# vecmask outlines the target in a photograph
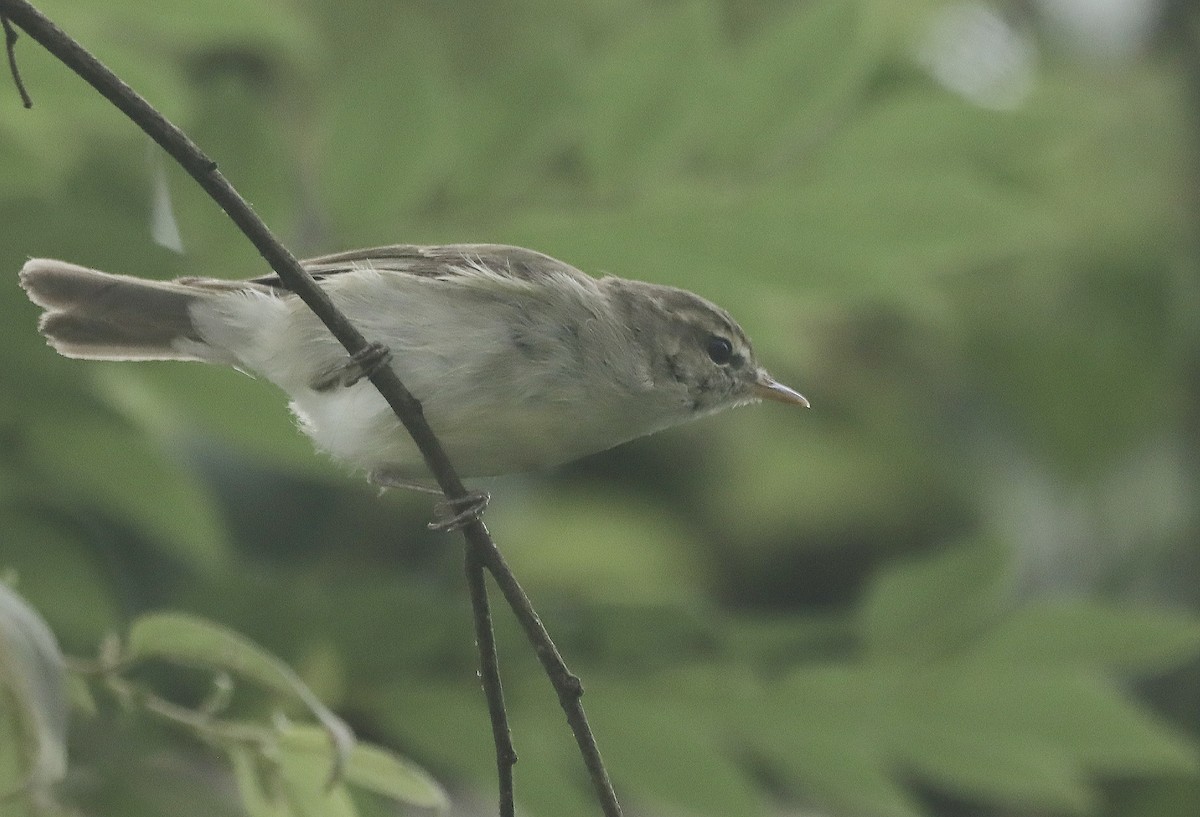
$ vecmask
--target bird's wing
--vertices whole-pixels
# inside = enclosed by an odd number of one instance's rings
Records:
[[[514,246],[487,244],[457,244],[433,246],[394,245],[354,250],[307,259],[301,262],[307,271],[319,280],[355,270],[366,269],[447,280],[478,276],[506,278],[514,282],[536,283],[550,277],[595,280],[570,265],[538,252]],[[252,283],[279,289],[289,289],[276,274],[251,279]]]

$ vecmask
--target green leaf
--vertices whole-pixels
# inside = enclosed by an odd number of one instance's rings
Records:
[[[771,771],[785,780],[792,794],[804,801],[831,808],[839,813],[871,815],[881,817],[922,817],[922,810],[904,783],[889,766],[881,747],[872,745],[852,729],[843,733],[837,729],[817,730],[800,727],[788,713],[773,723],[764,723],[762,718],[746,722],[743,739],[767,760]]]
[[[924,722],[914,721],[909,726],[908,747],[896,764],[907,774],[922,780],[941,790],[959,793],[985,802],[1002,803],[1079,815],[1093,813],[1099,797],[1090,787],[1080,763],[1069,754],[1026,735],[994,732],[960,720],[935,717]]]
[[[907,709],[906,716],[914,721],[926,719],[962,729],[984,741],[991,735],[1007,736],[1039,752],[1038,746],[1050,749],[1085,771],[1113,775],[1150,775],[1194,773],[1200,769],[1200,750],[1185,736],[1175,732],[1103,678],[1068,667],[1054,670],[1036,666],[1017,670],[994,667],[964,667],[962,672],[928,673],[927,677],[912,676],[901,685],[894,707]]]
[[[292,817],[295,813],[283,795],[279,779],[263,760],[260,751],[238,744],[231,744],[225,749],[233,767],[234,776],[242,804],[249,817]]]
[[[936,789],[983,803],[1082,814],[1090,813],[1099,796],[1093,781],[1096,775],[1131,776],[1194,774],[1200,766],[1200,754],[1190,741],[1166,728],[1099,679],[1076,673],[1035,667],[1019,671],[951,664],[929,667],[877,664],[861,666],[835,664],[802,668],[747,700],[732,699],[748,738],[802,790],[810,790],[832,805],[863,792],[855,781],[866,781],[882,800],[870,813],[902,809],[904,782],[915,776]]]
[[[334,751],[326,770],[326,779],[338,780],[342,775],[355,743],[354,734],[347,725],[322,703],[287,665],[243,636],[223,626],[189,615],[173,613],[159,613],[140,617],[131,625],[126,644],[126,657],[131,661],[140,661],[154,658],[216,671],[224,671],[257,683],[270,690],[300,701],[320,723]]]
[[[346,783],[358,786],[375,793],[413,806],[441,811],[448,807],[449,801],[445,791],[427,773],[405,760],[379,746],[359,743],[355,745],[346,762],[344,777]],[[324,767],[329,763],[329,748],[327,736],[318,728],[291,724],[279,739],[285,752],[314,755],[324,758]]]
[[[1200,776],[1159,779],[1126,787],[1116,796],[1113,806],[1109,813],[1118,814],[1122,817],[1192,817],[1200,812]]]
[[[612,777],[635,801],[661,804],[665,810],[682,808],[686,813],[726,815],[761,815],[768,812],[763,794],[745,766],[736,761],[736,750],[716,711],[680,697],[669,677],[651,687],[594,682],[589,685],[588,714],[596,733],[603,736],[604,756]]]
[[[1195,657],[1200,650],[1200,622],[1196,618],[1157,610],[1121,608],[1083,600],[1063,601],[1035,601],[1018,609],[985,634],[969,653],[979,660],[997,664],[1041,665],[1051,668],[1076,667],[1084,669],[1143,672],[1161,671]]]
[[[12,745],[19,745],[22,758],[22,779],[0,780],[0,798],[19,789],[25,789],[46,797],[51,786],[64,778],[67,768],[68,703],[64,660],[54,635],[41,617],[7,584],[0,580],[0,700],[13,705],[0,708],[0,715],[5,721],[4,732],[17,733],[21,738]]]
[[[957,651],[974,638],[999,615],[1008,586],[1009,572],[1007,550],[998,546],[987,545],[948,548],[944,552],[883,570],[873,581],[861,606],[860,618],[863,638],[869,658],[898,658],[915,661],[943,656]]]
[[[289,727],[280,735],[276,760],[282,793],[296,817],[356,817],[357,811],[343,781],[330,785],[327,772],[330,764],[330,755],[327,742],[317,729],[313,735],[305,731],[298,732]]]
[[[735,719],[730,726],[769,761],[771,770],[782,777],[794,792],[805,800],[851,814],[879,815],[883,817],[918,817],[922,811],[892,768],[887,744],[883,739],[878,705],[873,696],[870,681],[849,667],[821,666],[794,673],[784,681],[759,685],[750,697],[731,697],[724,708]]]

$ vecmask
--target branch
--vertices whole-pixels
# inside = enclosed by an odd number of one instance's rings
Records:
[[[199,147],[116,75],[25,0],[0,0],[0,16],[13,22],[110,101],[176,160],[229,216],[291,291],[296,293],[352,356],[363,351],[369,344],[275,236]],[[589,772],[605,817],[620,817],[621,811],[579,699],[583,691],[577,677],[570,673],[523,590],[507,566],[481,519],[473,518],[462,529],[472,553],[467,558],[478,561],[491,572],[524,629],[556,691]],[[417,445],[426,463],[452,507],[469,494],[424,417],[422,408],[391,367],[383,366],[368,376]],[[485,667],[497,667],[493,638],[479,638],[485,688],[499,678]],[[485,627],[490,634],[490,614],[479,606],[479,582],[472,578],[477,635]],[[503,701],[499,689],[486,689],[494,728],[505,713],[494,708]],[[497,738],[498,766],[511,768],[512,754],[502,752]]]
[[[491,622],[484,567],[473,546],[466,549],[465,569],[474,615],[477,647],[480,655],[480,679],[490,714],[496,756],[499,796],[499,817],[514,817],[515,811],[514,796],[513,767],[517,761],[506,713],[494,634]]]
[[[0,15],[0,25],[3,29],[5,37],[5,45],[10,72],[14,83],[21,98],[23,106],[27,109],[31,108],[33,104],[22,79],[15,56],[15,46],[18,39],[18,34],[7,17]]]
[[[497,547],[489,537],[486,541],[472,542],[475,554],[487,567],[523,628],[558,696],[604,814],[608,817],[620,817],[621,809],[581,702],[583,688],[578,677],[571,673],[525,593]]]

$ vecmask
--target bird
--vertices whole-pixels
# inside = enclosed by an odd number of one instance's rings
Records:
[[[724,309],[684,289],[609,276],[596,278],[538,251],[498,244],[409,245],[400,244],[325,255],[300,262],[334,303],[373,345],[355,361],[276,274],[244,280],[192,277],[160,281],[107,273],[59,260],[33,257],[20,269],[19,280],[31,301],[44,309],[38,327],[52,348],[68,358],[117,361],[179,360],[223,364],[266,379],[287,394],[299,426],[318,448],[380,485],[402,484],[425,475],[424,459],[383,398],[365,378],[376,365],[390,365],[415,398],[460,475],[478,477],[547,469],[684,422],[765,399],[808,408],[806,397],[773,379],[758,362],[745,332]]]

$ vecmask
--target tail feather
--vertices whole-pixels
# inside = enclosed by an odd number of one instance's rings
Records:
[[[181,283],[153,281],[111,274],[51,259],[30,259],[19,272],[20,283],[32,301],[45,309],[38,327],[52,347],[67,357],[110,360],[207,360],[204,341],[197,334],[191,315],[191,307],[205,292]]]

